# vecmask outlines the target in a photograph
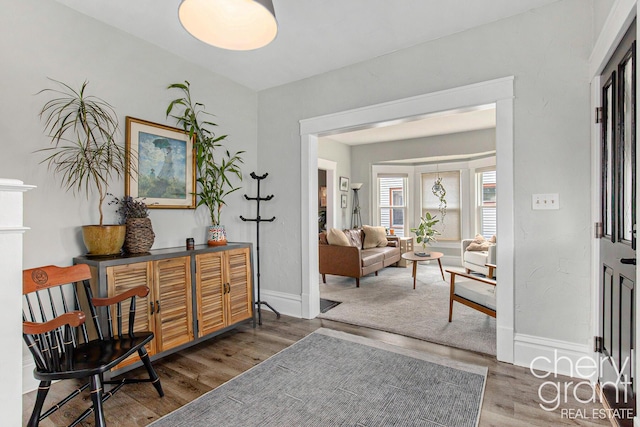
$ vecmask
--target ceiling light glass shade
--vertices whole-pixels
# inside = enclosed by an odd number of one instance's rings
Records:
[[[231,50],[252,50],[265,46],[275,38],[277,33],[277,25],[272,0],[183,0],[178,11],[180,22],[189,33],[198,39],[208,44],[218,47]]]

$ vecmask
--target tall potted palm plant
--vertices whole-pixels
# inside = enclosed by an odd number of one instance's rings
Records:
[[[244,162],[241,155],[245,151],[238,151],[232,154],[220,144],[228,135],[217,136],[210,128],[218,125],[210,121],[204,120],[201,116],[214,116],[205,111],[205,105],[192,101],[189,82],[176,83],[169,85],[167,89],[177,89],[182,92],[182,96],[171,101],[166,111],[166,115],[175,119],[178,123],[194,140],[197,175],[197,184],[196,194],[198,198],[197,207],[204,205],[208,208],[211,221],[208,232],[208,242],[209,246],[223,245],[227,244],[225,228],[221,223],[221,209],[226,205],[225,200],[228,195],[240,189],[231,182],[230,177],[234,176],[242,181],[242,173],[239,165]]]
[[[77,90],[64,83],[54,80],[61,88],[55,89],[44,89],[38,93],[53,93],[53,98],[45,103],[39,115],[45,121],[45,131],[51,140],[52,146],[37,151],[47,153],[47,157],[40,163],[47,163],[50,170],[61,178],[61,186],[76,193],[84,192],[88,199],[93,189],[98,193],[99,225],[83,225],[83,240],[90,255],[108,255],[120,253],[125,238],[125,225],[103,225],[103,203],[107,193],[110,179],[124,175],[126,161],[124,146],[116,141],[115,136],[118,130],[117,116],[112,106],[104,100],[86,93],[87,81]]]

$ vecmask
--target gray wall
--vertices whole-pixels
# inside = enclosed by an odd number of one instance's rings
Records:
[[[486,129],[475,131],[398,141],[353,146],[351,152],[351,168],[353,181],[366,183],[359,195],[363,222],[367,224],[372,224],[372,217],[371,210],[374,202],[370,200],[371,190],[371,166],[386,161],[453,155],[471,155],[484,152],[495,151],[496,147],[495,140],[495,129]]]
[[[33,151],[47,145],[37,114],[44,98],[33,95],[49,84],[47,76],[77,85],[89,78],[92,90],[115,105],[123,125],[125,114],[165,124],[164,110],[172,95],[164,89],[168,83],[189,79],[199,97],[216,116],[220,132],[230,134],[232,149],[245,149],[245,188],[231,198],[223,216],[232,240],[253,240],[254,229],[239,221],[237,215],[253,215],[253,207],[242,200],[242,193],[255,194],[255,184],[247,176],[250,171],[271,173],[261,189],[277,196],[262,212],[263,217],[277,216],[277,221],[262,229],[262,271],[264,289],[294,296],[301,294],[301,213],[300,176],[300,150],[299,120],[511,75],[515,76],[515,267],[516,331],[521,333],[585,344],[589,338],[589,249],[590,245],[589,94],[588,59],[595,37],[611,4],[611,0],[564,0],[540,9],[386,55],[308,79],[256,93],[219,76],[192,65],[175,56],[53,2],[33,0],[0,0],[4,12],[0,16],[4,37],[0,38],[0,50],[4,59],[0,72],[4,84],[0,115],[1,146],[0,175],[39,186],[25,195],[25,224],[33,229],[25,234],[25,268],[43,264],[69,264],[72,257],[84,251],[79,239],[78,226],[98,221],[94,203],[61,191]],[[157,234],[156,247],[181,246],[188,235],[203,243],[206,215],[185,210],[156,210],[150,214]],[[531,211],[531,193],[560,193],[561,211]],[[117,180],[110,189],[116,194],[122,194],[123,184]]]
[[[515,216],[515,264],[516,332],[583,344],[589,341],[590,299],[589,264],[590,230],[590,165],[589,80],[587,64],[594,40],[592,2],[581,0],[564,0],[540,9],[314,77],[259,93],[259,156],[261,169],[272,172],[274,186],[288,189],[272,212],[279,218],[278,224],[265,230],[263,275],[266,289],[296,295],[301,294],[301,248],[300,185],[300,161],[299,120],[508,76],[515,76],[514,124]],[[562,210],[541,212],[531,210],[531,193],[559,192]]]
[[[45,264],[69,265],[73,257],[85,252],[80,235],[79,226],[98,222],[96,198],[92,195],[91,200],[62,191],[45,165],[37,164],[44,156],[33,152],[48,145],[38,113],[48,96],[35,94],[41,89],[53,86],[48,77],[79,87],[85,79],[89,80],[88,90],[111,103],[117,111],[121,127],[121,137],[124,142],[124,116],[130,116],[173,126],[175,122],[165,119],[165,111],[169,101],[179,94],[166,90],[167,84],[190,80],[194,98],[205,104],[219,125],[218,132],[229,135],[228,148],[246,150],[244,167],[245,187],[230,197],[229,206],[223,210],[223,221],[229,231],[229,239],[239,241],[253,240],[255,231],[239,220],[238,215],[255,215],[254,208],[242,199],[243,192],[255,193],[255,184],[248,174],[257,168],[257,96],[255,92],[189,63],[156,47],[69,9],[56,2],[32,0],[1,0],[0,25],[4,34],[0,39],[0,51],[4,59],[0,69],[3,97],[0,107],[0,128],[2,152],[0,159],[0,177],[19,179],[39,187],[25,195],[25,225],[32,229],[24,235],[24,266],[29,267]],[[153,210],[150,215],[156,235],[155,248],[185,245],[185,237],[194,237],[197,244],[206,241],[205,226],[209,223],[205,211],[201,208],[197,210]],[[112,182],[109,191],[118,196],[124,195],[124,183],[120,180]],[[107,223],[115,221],[114,206],[105,206]]]

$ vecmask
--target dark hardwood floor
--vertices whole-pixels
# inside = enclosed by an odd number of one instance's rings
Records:
[[[266,310],[263,314],[263,325],[254,329],[248,323],[213,339],[154,362],[165,391],[165,397],[160,398],[149,384],[127,385],[105,404],[106,421],[109,426],[144,426],[209,391],[245,371],[321,327],[334,329],[379,340],[402,347],[436,354],[457,360],[488,367],[488,376],[479,426],[546,426],[577,425],[581,426],[610,425],[607,420],[598,418],[602,414],[600,402],[581,404],[571,397],[556,410],[549,412],[540,408],[539,387],[547,380],[535,378],[527,368],[497,362],[493,357],[443,346],[393,334],[326,320],[305,320],[283,316],[280,320]],[[68,425],[89,403],[89,397],[83,395],[84,402],[71,402],[40,425],[55,426]],[[53,384],[48,403],[64,396],[77,385],[69,381]],[[23,426],[28,421],[36,392],[30,392],[23,397]],[[555,394],[549,386],[545,386],[543,396],[548,401],[554,400]],[[581,386],[578,394],[582,401],[589,400],[590,392]],[[138,369],[132,373],[144,377],[145,371]],[[93,417],[89,419],[82,425],[93,426]],[[572,381],[568,378],[558,378],[553,381]]]

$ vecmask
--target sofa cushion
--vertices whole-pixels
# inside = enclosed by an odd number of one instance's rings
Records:
[[[464,261],[474,264],[478,265],[483,266],[488,262],[488,251],[467,251],[464,255]]]
[[[350,246],[358,247],[358,248],[362,249],[362,239],[363,241],[362,231],[359,229],[345,229],[343,231],[350,243]]]
[[[386,238],[386,232],[384,227],[378,226],[373,226],[363,225],[364,238],[363,249],[368,249],[378,247],[383,247],[387,246],[388,242]]]
[[[384,260],[384,253],[376,252],[372,250],[363,250],[361,253],[361,263],[362,267],[366,267],[374,264],[378,264],[378,263],[382,264]]]
[[[387,259],[395,256],[399,254],[400,252],[399,248],[388,246],[384,247],[379,247],[368,249],[367,248],[366,252],[373,252],[383,254],[385,260],[386,259]]]
[[[351,246],[351,245],[347,237],[343,231],[335,228],[330,228],[327,234],[327,240],[330,245],[345,246]]]
[[[495,286],[485,283],[473,280],[456,280],[455,287],[455,295],[459,296],[493,310],[496,310],[496,305]]]

